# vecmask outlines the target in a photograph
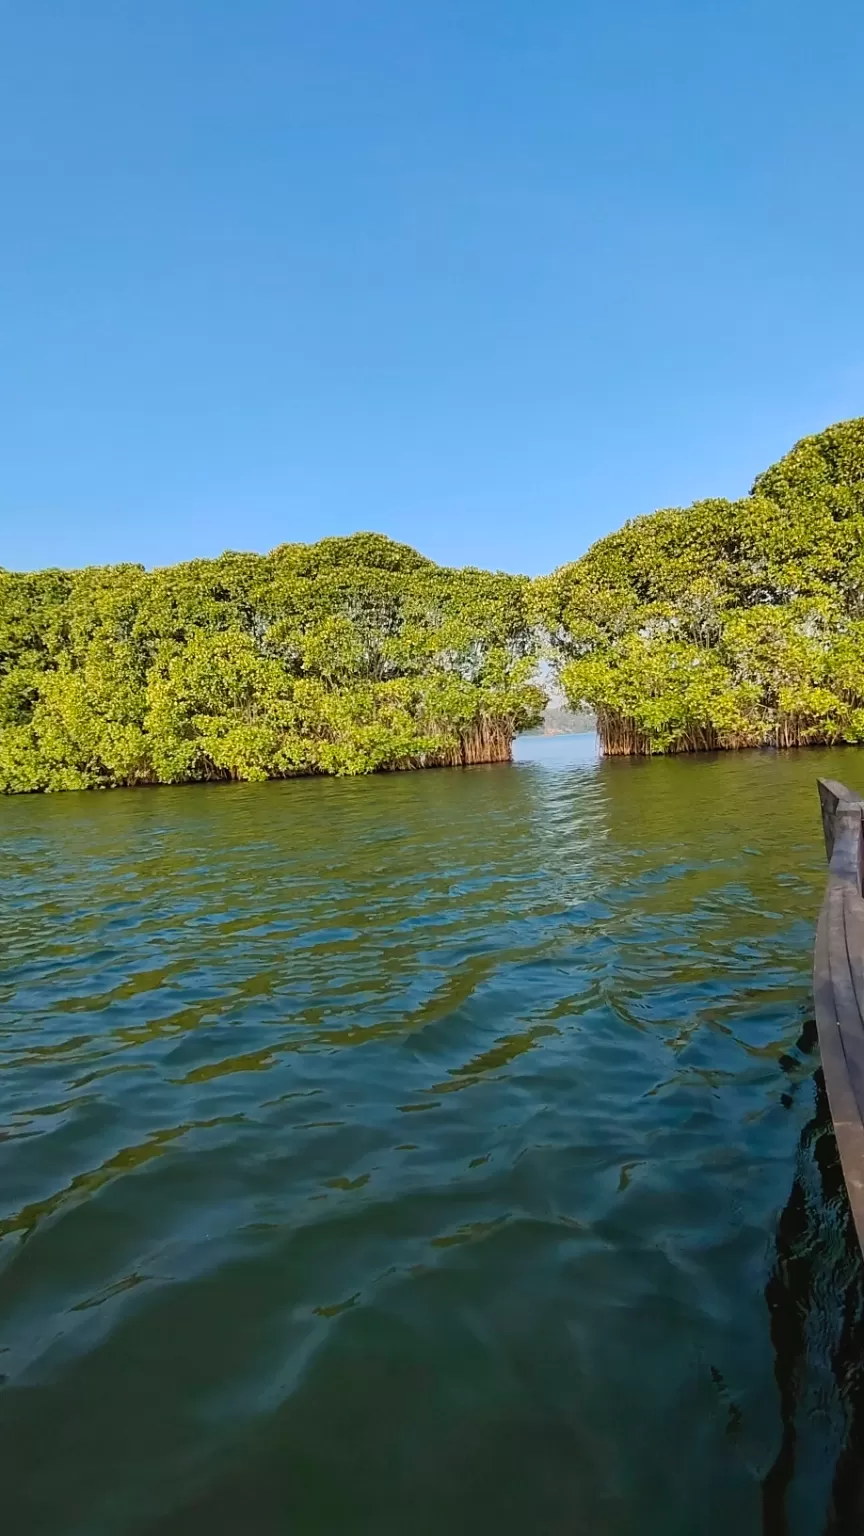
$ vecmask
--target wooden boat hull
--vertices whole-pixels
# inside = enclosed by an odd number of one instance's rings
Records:
[[[844,1177],[860,1244],[864,1250],[864,896],[861,889],[864,864],[864,801],[837,781],[818,780],[829,874],[817,927],[813,980],[815,1013],[825,1081]]]

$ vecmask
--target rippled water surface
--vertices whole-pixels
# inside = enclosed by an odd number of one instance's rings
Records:
[[[598,764],[591,737],[520,742],[517,766],[362,779],[23,798],[0,802],[3,944],[0,1032],[0,1485],[9,1536],[226,1533],[660,1536],[839,1531],[853,1500],[859,1271],[820,1090],[809,983],[813,927],[825,875],[814,777],[826,771],[864,789],[864,754],[851,751]]]

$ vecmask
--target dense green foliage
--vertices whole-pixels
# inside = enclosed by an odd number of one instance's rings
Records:
[[[0,789],[8,792],[380,770],[507,759],[514,733],[537,723],[545,699],[534,678],[542,643],[549,645],[570,707],[595,711],[605,751],[637,753],[864,740],[864,417],[803,440],[739,501],[709,500],[636,519],[551,576],[538,579],[438,567],[409,548],[372,533],[279,547],[267,556],[236,554],[148,572],[134,565],[21,574],[0,571]]]
[[[709,500],[639,518],[595,544],[582,559],[535,583],[536,613],[549,632],[570,707],[591,706],[607,752],[679,751],[715,747],[864,740],[864,418],[842,423],[800,442],[786,458],[758,478],[750,495],[738,501]]]
[[[29,574],[0,573],[0,789],[11,792],[225,779],[251,780],[314,772],[341,774],[508,757],[513,733],[536,721],[545,698],[533,682],[537,646],[527,617],[527,580],[509,575],[442,569],[408,548],[376,535],[363,534],[310,545],[283,545],[268,555],[235,554],[152,571],[134,565]]]

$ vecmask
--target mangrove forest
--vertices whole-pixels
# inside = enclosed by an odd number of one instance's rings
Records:
[[[605,752],[637,754],[864,741],[864,422],[862,417],[802,440],[738,501],[711,499],[637,518],[552,574],[541,578],[440,567],[406,546],[373,533],[280,546],[267,555],[235,553],[154,570],[128,565],[22,573],[0,571],[0,790],[19,792],[367,772],[509,760],[513,736],[539,722],[545,702],[541,662],[554,670],[571,709],[593,711]]]
[[[864,741],[864,418],[857,418],[800,441],[786,457],[758,477],[749,495],[737,501],[711,499],[637,518],[597,543],[581,559],[534,583],[535,615],[547,634],[565,695],[573,708],[586,703],[595,711],[604,752],[626,754]]]
[[[535,682],[538,637],[529,612],[529,583],[518,576],[441,568],[409,548],[372,533],[283,546],[265,556],[235,553],[151,571],[135,565],[0,575],[0,785],[6,792],[110,787],[227,779],[253,780],[313,773],[345,774],[509,759],[513,734],[537,722],[546,698]]]

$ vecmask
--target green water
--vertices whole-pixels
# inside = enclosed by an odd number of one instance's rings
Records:
[[[591,737],[521,742],[518,766],[373,778],[14,799],[0,803],[3,939],[0,1038],[0,1490],[9,1536],[218,1536],[222,1533],[660,1536],[839,1531],[854,1445],[860,1273],[819,1088],[809,986],[813,926],[825,875],[814,777],[826,771],[864,789],[864,753],[851,751],[598,764]]]

